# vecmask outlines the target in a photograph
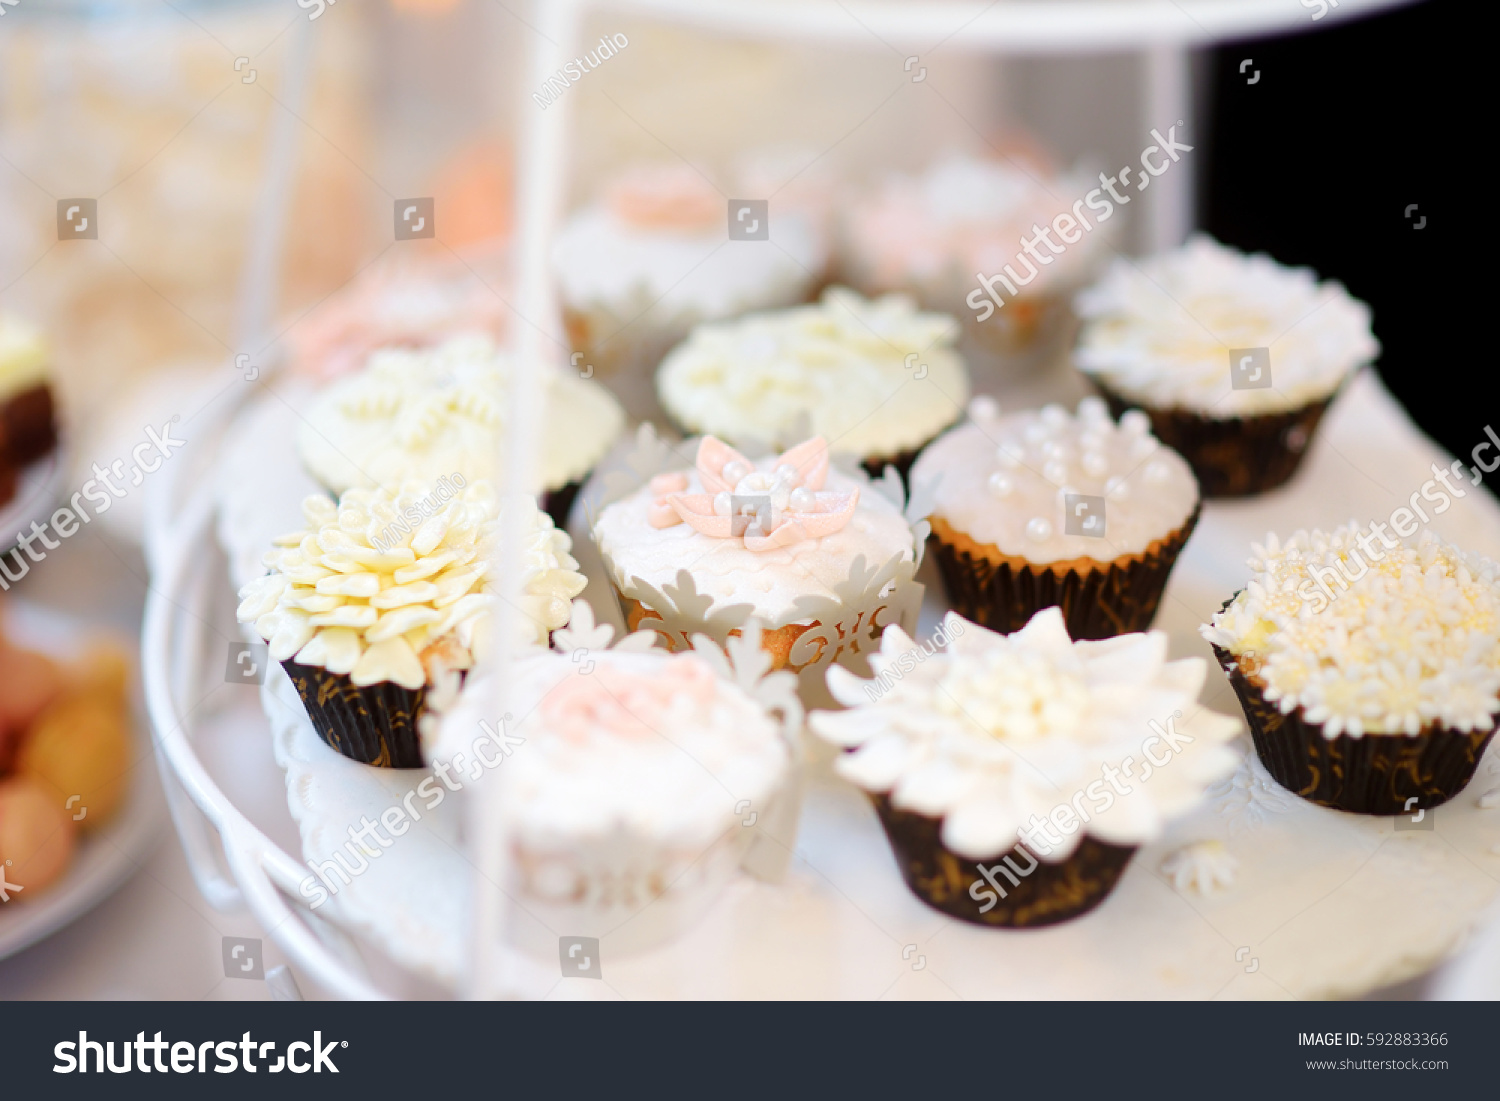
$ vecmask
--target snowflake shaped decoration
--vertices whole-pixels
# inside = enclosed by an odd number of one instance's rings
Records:
[[[1282,790],[1261,766],[1255,753],[1247,750],[1240,766],[1230,777],[1210,787],[1208,793],[1211,804],[1228,820],[1231,837],[1257,829],[1274,815],[1289,810],[1289,804],[1282,794]]]
[[[769,712],[780,716],[783,738],[795,749],[800,743],[803,709],[797,690],[798,681],[795,674],[785,670],[770,673],[771,657],[761,646],[762,627],[759,620],[752,618],[745,625],[739,635],[731,638],[722,647],[713,639],[701,633],[692,637],[693,651],[712,666],[720,677],[737,685]]]

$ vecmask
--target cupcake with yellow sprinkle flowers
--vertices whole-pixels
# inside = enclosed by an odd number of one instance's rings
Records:
[[[1353,523],[1330,533],[1299,531],[1283,544],[1273,535],[1252,550],[1250,582],[1202,629],[1244,707],[1260,758],[1275,780],[1317,805],[1376,815],[1411,813],[1447,802],[1469,783],[1492,736],[1500,701],[1500,563],[1461,551],[1426,532],[1415,544],[1391,538],[1384,523],[1361,532]]]
[[[264,560],[271,572],[242,588],[237,616],[269,644],[270,657],[284,666],[323,741],[356,761],[387,767],[419,767],[423,764],[417,730],[427,688],[444,671],[467,672],[484,654],[495,593],[487,575],[501,520],[498,500],[488,482],[474,482],[457,491],[451,485],[408,482],[398,488],[348,489],[337,502],[315,495],[304,500],[305,529],[280,538]],[[551,631],[567,624],[572,600],[587,584],[570,554],[571,542],[528,498],[520,642],[546,645]]]

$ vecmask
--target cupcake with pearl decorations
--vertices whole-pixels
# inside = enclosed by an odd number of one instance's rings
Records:
[[[911,668],[909,655],[918,648],[900,628],[887,629],[869,681],[835,668],[828,672],[829,688],[846,711],[815,711],[808,720],[815,734],[847,751],[835,761],[836,772],[870,795],[909,888],[929,906],[962,920],[1004,928],[1045,926],[1082,915],[1105,900],[1139,847],[1160,839],[1169,825],[1203,804],[1208,787],[1232,773],[1240,758],[1226,745],[1238,735],[1240,723],[1197,706],[1208,668],[1203,657],[1168,661],[1165,632],[1129,634],[1102,641],[1072,641],[1057,608],[1047,608],[1014,634],[1001,636],[949,613],[943,628],[949,645]]]
[[[1261,761],[1282,786],[1317,805],[1374,815],[1408,814],[1449,801],[1471,780],[1492,737],[1500,707],[1500,564],[1445,543],[1427,531],[1417,541],[1393,539],[1385,523],[1362,528],[1352,523],[1331,532],[1299,531],[1284,542],[1272,534],[1251,550],[1249,582],[1202,629],[1243,705]]]
[[[491,610],[497,595],[488,575],[503,514],[490,483],[474,481],[455,494],[445,487],[410,480],[397,487],[347,490],[337,501],[312,495],[303,502],[305,528],[277,539],[263,560],[269,572],[241,589],[237,618],[268,644],[270,658],[284,667],[320,736],[328,745],[354,760],[383,767],[414,768],[423,764],[418,728],[429,687],[447,673],[464,675],[481,660],[490,641]],[[570,554],[571,540],[528,498],[523,499],[525,543],[517,644],[546,646],[551,631],[567,625],[573,600],[587,584]]]
[[[670,464],[643,486],[606,505],[593,522],[592,533],[631,630],[650,629],[660,634],[669,650],[690,650],[695,635],[705,634],[722,646],[753,618],[762,626],[761,641],[775,668],[798,672],[803,689],[822,699],[823,669],[834,661],[861,669],[887,623],[901,623],[913,630],[923,588],[912,579],[920,559],[920,523],[907,517],[898,478],[874,484],[860,472],[846,473],[830,466],[827,442],[818,436],[778,455],[753,460],[710,435],[698,443],[694,468],[685,471]]]
[[[1077,296],[1074,309],[1084,321],[1073,359],[1108,401],[1114,414],[1135,406],[1150,414],[1154,433],[1188,459],[1206,497],[1240,497],[1264,492],[1288,481],[1296,471],[1323,416],[1345,381],[1379,354],[1368,307],[1334,281],[1320,282],[1310,269],[1285,267],[1264,254],[1247,255],[1200,235],[1178,249],[1141,261],[1116,260],[1100,282]]]
[[[931,523],[934,551],[952,607],[962,615],[1002,634],[1018,630],[1042,607],[1060,606],[1071,638],[1102,639],[1150,627],[1174,563],[1196,524],[1200,509],[1199,489],[1186,460],[1152,436],[1146,414],[1129,410],[1116,424],[1101,398],[1085,398],[1073,414],[1058,404],[1006,415],[992,398],[982,396],[970,402],[968,422],[944,435],[924,451],[913,468],[912,484],[933,496]]]

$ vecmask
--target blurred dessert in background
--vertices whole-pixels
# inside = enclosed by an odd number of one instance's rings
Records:
[[[109,822],[126,797],[132,767],[128,692],[129,660],[118,647],[107,644],[89,648],[76,663],[64,664],[45,654],[15,646],[0,629],[0,860],[4,861],[7,882],[34,893],[65,874],[79,834]],[[10,902],[35,895],[10,894]]]
[[[601,200],[575,213],[560,230],[553,253],[567,331],[580,371],[598,377],[614,391],[634,419],[663,421],[653,388],[653,372],[665,353],[701,322],[802,302],[821,283],[827,260],[826,242],[806,212],[794,208],[774,215],[751,208],[738,222],[729,217],[729,197],[707,176],[688,163],[642,163],[618,176]]]
[[[16,319],[0,314],[0,508],[10,502],[15,494],[20,472],[31,463],[52,451],[58,442],[50,372],[50,352],[40,332]]]
[[[846,210],[839,226],[839,257],[842,279],[868,295],[899,291],[912,294],[923,307],[959,316],[965,326],[963,347],[978,392],[994,391],[996,385],[1047,362],[1064,345],[1070,326],[1069,297],[1092,276],[1114,228],[1106,215],[1084,215],[1086,226],[1076,220],[1074,206],[1083,211],[1092,183],[1044,168],[1032,154],[990,160],[952,153],[916,176],[893,175]],[[999,279],[1001,306],[981,289],[980,275]],[[1062,217],[1073,221],[1071,239],[1054,237],[1053,223]]]

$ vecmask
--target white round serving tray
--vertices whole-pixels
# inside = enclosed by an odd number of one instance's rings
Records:
[[[1201,811],[1137,854],[1110,899],[1090,915],[1049,929],[1015,932],[970,927],[927,909],[907,891],[866,798],[821,768],[812,768],[793,862],[783,884],[741,877],[697,925],[669,945],[643,953],[622,953],[603,937],[604,983],[560,978],[550,955],[567,929],[546,929],[518,910],[509,918],[513,940],[531,949],[530,990],[582,997],[882,997],[1046,998],[1151,997],[1313,998],[1355,995],[1423,973],[1459,947],[1500,886],[1500,809],[1480,808],[1479,798],[1500,786],[1500,752],[1492,748],[1466,792],[1431,814],[1434,830],[1396,831],[1394,820],[1331,812],[1300,800],[1271,782],[1242,739],[1246,762]],[[1157,626],[1170,632],[1173,655],[1209,654],[1195,627],[1242,583],[1249,543],[1274,530],[1384,517],[1418,490],[1445,456],[1417,433],[1371,372],[1356,378],[1330,414],[1295,484],[1252,501],[1209,504],[1172,577]],[[453,989],[464,968],[471,868],[460,837],[460,796],[399,841],[318,912],[412,974]],[[272,535],[297,526],[300,496],[316,489],[295,462],[292,393],[249,406],[226,444],[220,479],[221,533],[238,584],[259,571],[257,558]],[[262,693],[268,722],[306,854],[323,854],[366,814],[376,818],[416,781],[406,775],[355,765],[320,743],[285,676],[274,669]],[[1233,886],[1208,898],[1174,888],[1160,865],[1184,844],[1220,840],[1239,865]],[[1500,506],[1476,487],[1431,526],[1467,548],[1500,556]],[[1228,683],[1214,671],[1204,697],[1208,707],[1239,716]],[[935,583],[922,616],[928,632],[943,609]],[[618,615],[611,599],[594,599],[601,622]]]

